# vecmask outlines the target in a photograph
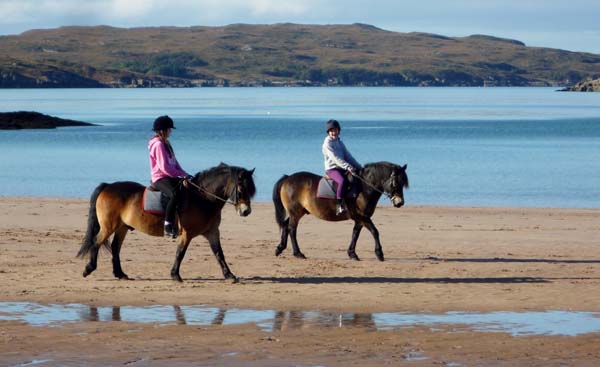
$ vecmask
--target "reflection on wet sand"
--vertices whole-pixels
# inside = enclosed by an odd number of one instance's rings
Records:
[[[330,313],[299,311],[275,311],[271,320],[266,319],[262,320],[260,316],[253,320],[249,317],[249,322],[258,324],[264,331],[281,331],[305,329],[311,327],[358,327],[373,330],[378,330],[372,314],[362,313]],[[205,318],[199,319],[193,308],[191,311],[189,306],[174,305],[172,309],[172,318],[167,314],[161,312],[161,316],[149,321],[162,323],[173,321],[180,325],[224,325],[235,324],[239,322],[228,322],[227,314],[234,314],[248,311],[240,310],[229,310],[221,308],[209,308],[213,311],[205,314]],[[88,308],[80,311],[80,321],[92,322],[109,321],[134,321],[129,314],[124,320],[119,306],[107,307],[88,306]],[[189,322],[186,316],[186,309],[193,314]]]
[[[99,307],[80,304],[58,305],[44,305],[27,302],[0,302],[0,320],[13,320],[22,321],[35,326],[45,326],[53,324],[71,322],[120,322],[195,325],[229,325],[254,324],[264,332],[302,330],[312,327],[331,328],[355,327],[374,331],[398,329],[417,326],[434,326],[441,330],[450,330],[457,325],[478,332],[505,332],[515,336],[528,335],[566,335],[573,336],[586,333],[600,333],[600,312],[559,311],[474,313],[470,312],[448,312],[440,314],[395,312],[389,313],[343,313],[293,310],[286,311],[236,309],[225,309],[201,305],[187,306],[153,306],[137,307],[129,306]]]
[[[273,323],[273,330],[281,330],[279,331],[304,329],[312,326],[325,327],[358,327],[377,330],[372,314],[344,313],[326,313],[298,311],[277,311]]]

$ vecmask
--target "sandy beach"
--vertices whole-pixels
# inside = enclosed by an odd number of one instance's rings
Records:
[[[226,282],[205,238],[194,238],[181,268],[182,284],[169,279],[177,244],[172,240],[150,236],[134,231],[128,234],[121,253],[123,269],[133,280],[123,282],[113,277],[110,253],[102,250],[96,272],[85,278],[81,277],[86,261],[75,257],[85,232],[88,204],[86,200],[0,197],[0,302],[34,302],[44,304],[81,304],[98,306],[207,305],[223,308],[293,311],[309,310],[362,313],[388,312],[509,311],[600,311],[600,210],[572,209],[436,207],[409,206],[399,209],[381,205],[372,219],[379,229],[386,262],[375,259],[373,239],[368,231],[362,231],[356,250],[362,261],[351,261],[346,254],[352,228],[352,222],[329,223],[307,216],[301,222],[297,237],[306,260],[293,258],[290,247],[278,258],[274,254],[279,237],[271,203],[254,203],[251,216],[241,219],[230,206],[224,209],[221,229],[223,249],[232,272],[240,278],[240,283]],[[596,365],[600,359],[600,333],[571,336],[514,336],[504,333],[483,333],[465,329],[456,334],[419,326],[400,331],[370,331],[357,327],[342,328],[310,326],[280,329],[267,334],[253,325],[165,326],[119,322],[94,323],[84,322],[52,327],[37,327],[14,321],[0,321],[0,364],[12,366],[42,360],[44,365],[145,365],[310,366],[449,365],[513,366]]]

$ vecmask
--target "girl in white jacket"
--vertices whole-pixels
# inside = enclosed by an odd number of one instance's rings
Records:
[[[350,153],[345,146],[340,137],[341,127],[337,120],[329,120],[326,124],[327,137],[325,139],[322,148],[324,159],[325,171],[327,175],[337,183],[336,195],[337,201],[337,215],[341,214],[345,212],[343,201],[343,195],[345,188],[347,172],[355,173],[362,167]]]

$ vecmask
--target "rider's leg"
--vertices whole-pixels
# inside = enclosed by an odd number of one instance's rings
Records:
[[[345,187],[345,177],[342,171],[337,169],[326,170],[326,174],[337,183],[336,193],[337,203],[337,208],[336,212],[338,215],[344,213],[345,209],[343,203],[343,195]]]

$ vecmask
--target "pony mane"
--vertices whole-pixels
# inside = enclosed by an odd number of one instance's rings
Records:
[[[248,172],[247,170],[241,167],[231,166],[221,162],[219,165],[196,173],[193,179],[193,182],[200,185],[210,192],[215,192],[221,189],[223,195],[230,196],[235,188],[235,180],[230,180],[231,177],[237,177],[242,172]],[[250,180],[247,180],[246,185],[246,189],[251,198],[256,194],[256,187],[250,175]]]
[[[407,176],[405,170],[402,169],[402,166],[390,162],[384,161],[380,162],[368,163],[364,165],[361,175],[366,173],[371,174],[377,177],[384,175],[389,175],[392,171],[396,170],[400,170],[402,173],[403,188],[409,188],[409,181]]]

